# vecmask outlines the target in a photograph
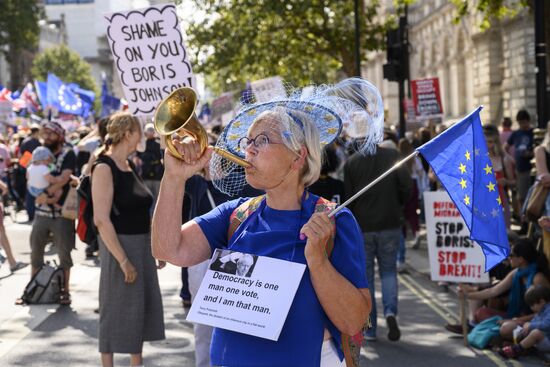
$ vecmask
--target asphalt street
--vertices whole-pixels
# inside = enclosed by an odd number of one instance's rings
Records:
[[[71,307],[52,305],[17,306],[13,302],[19,296],[30,277],[30,266],[10,276],[6,264],[0,270],[0,366],[100,366],[98,347],[98,314],[93,312],[98,306],[99,265],[97,260],[85,260],[83,243],[78,243],[74,256],[75,265],[71,275],[71,282],[73,303]],[[458,318],[458,308],[455,295],[452,291],[446,292],[429,278],[427,253],[424,243],[419,250],[408,250],[407,271],[399,276],[399,322],[403,336],[399,342],[389,342],[386,337],[385,319],[379,318],[378,340],[364,345],[361,355],[361,366],[403,366],[412,367],[447,366],[451,367],[476,366],[533,366],[542,364],[542,358],[530,357],[516,361],[506,361],[491,350],[477,350],[465,347],[461,337],[450,334],[442,326],[447,322],[456,322]],[[178,267],[168,266],[159,272],[163,300],[167,339],[163,341],[145,344],[143,353],[145,366],[194,366],[194,344],[191,324],[185,321],[186,312],[179,299],[180,271]],[[29,247],[28,242],[31,226],[27,224],[14,224],[6,217],[5,222],[9,238],[18,260],[29,262]],[[119,366],[129,366],[129,356],[117,355],[114,362]],[[47,260],[55,259],[55,247],[48,247]],[[378,310],[382,309],[379,294],[377,294]]]

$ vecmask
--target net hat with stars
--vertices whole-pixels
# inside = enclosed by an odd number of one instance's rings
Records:
[[[366,80],[359,78],[350,78],[333,85],[308,86],[302,89],[280,88],[276,90],[265,90],[255,93],[256,103],[243,103],[235,117],[229,122],[218,139],[216,146],[244,159],[245,153],[240,146],[241,139],[247,137],[249,129],[258,121],[271,111],[283,112],[289,117],[284,120],[290,121],[291,128],[286,121],[275,121],[273,126],[283,141],[291,141],[296,127],[303,131],[305,125],[314,126],[318,134],[320,148],[330,144],[344,134],[356,140],[355,149],[365,154],[374,153],[377,145],[383,138],[384,110],[381,96],[377,88]],[[215,155],[210,163],[210,172],[214,184],[220,191],[230,194],[237,194],[239,189],[244,186],[245,181],[243,168],[234,164],[219,156]]]
[[[333,85],[309,86],[305,88],[291,90],[287,95],[263,90],[261,99],[267,95],[273,95],[270,101],[252,104],[243,104],[236,116],[228,124],[220,137],[225,148],[233,154],[244,157],[244,153],[238,147],[239,139],[246,136],[248,130],[262,113],[277,108],[285,108],[287,112],[298,125],[302,123],[294,111],[305,114],[315,125],[319,133],[319,144],[323,147],[330,144],[345,131],[347,135],[363,141],[359,149],[362,153],[372,153],[383,135],[384,112],[382,99],[378,90],[375,86],[366,80],[359,78],[350,78]]]

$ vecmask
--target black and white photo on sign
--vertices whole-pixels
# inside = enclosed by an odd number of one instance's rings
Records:
[[[258,256],[240,252],[233,251],[225,249],[216,249],[213,258],[209,266],[210,270],[230,274],[247,277],[251,276],[258,258]]]

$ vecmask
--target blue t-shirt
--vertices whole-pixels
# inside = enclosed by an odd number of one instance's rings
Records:
[[[524,153],[527,151],[533,151],[534,137],[533,132],[533,128],[528,130],[517,130],[512,133],[508,139],[507,144],[515,147],[515,160],[516,168],[518,172],[526,172],[531,170],[531,157],[524,157]]]
[[[336,342],[340,358],[344,356],[339,346],[341,342],[339,332],[324,312],[315,293],[310,277],[309,269],[306,268],[278,341],[273,341],[218,328],[214,329],[211,347],[211,361],[212,365],[235,366],[319,366],[322,342],[325,327],[330,331]],[[199,225],[207,238],[212,249],[223,248],[300,263],[307,264],[304,252],[306,240],[299,240],[299,231],[313,214],[318,197],[312,194],[303,201],[302,210],[276,210],[267,206],[265,199],[258,209],[239,226],[228,244],[227,236],[230,216],[239,205],[249,199],[243,198],[224,203],[206,214],[193,220]],[[358,288],[368,288],[366,276],[366,261],[362,233],[354,217],[348,209],[343,209],[336,216],[336,232],[334,248],[330,260],[336,270]]]

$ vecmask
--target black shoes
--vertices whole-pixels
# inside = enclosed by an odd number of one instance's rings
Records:
[[[458,324],[446,324],[445,327],[446,330],[453,333],[462,335],[463,333],[463,329],[462,325]],[[467,329],[468,334],[471,330],[473,328],[469,325],[468,326],[468,331]]]
[[[401,334],[395,316],[391,315],[387,317],[386,316],[386,320],[389,331],[388,332],[388,339],[391,341],[398,341],[400,338]]]

